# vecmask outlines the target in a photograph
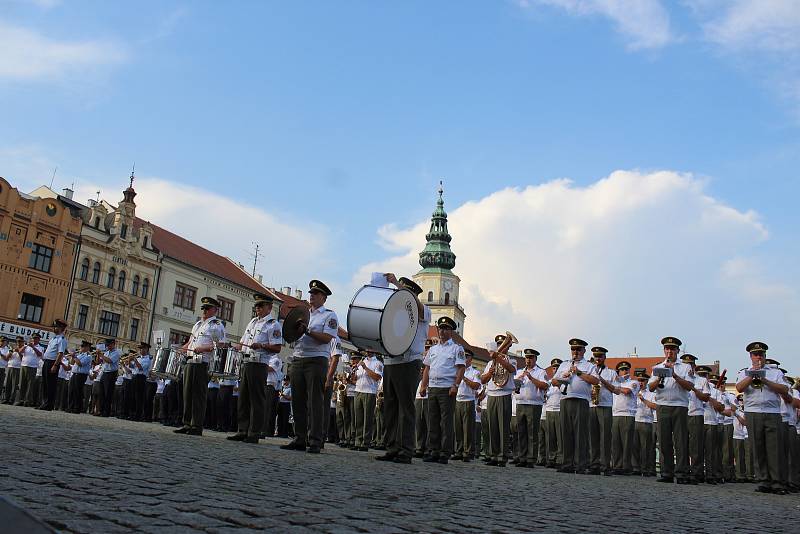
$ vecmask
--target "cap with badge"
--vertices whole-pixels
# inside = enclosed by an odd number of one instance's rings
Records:
[[[605,348],[600,346],[596,346],[591,349],[592,354],[600,356],[601,355],[606,355],[609,351]]]
[[[451,318],[446,316],[443,316],[438,319],[436,324],[438,328],[443,329],[450,329],[452,330],[456,329],[456,325],[455,321]]]
[[[401,277],[398,281],[400,285],[414,293],[415,295],[419,295],[423,292],[422,288],[412,280],[406,277]]]
[[[575,338],[569,340],[569,346],[572,348],[585,348],[588,344],[587,342],[581,339]]]
[[[270,296],[262,293],[255,293],[254,296],[255,303],[254,306],[258,307],[272,304],[274,299]]]
[[[768,350],[768,346],[765,342],[755,341],[757,342],[752,342],[747,345],[746,350],[749,353],[764,353]]]
[[[318,292],[323,294],[327,296],[331,296],[332,294],[331,290],[324,283],[319,280],[311,280],[309,283],[309,292]]]
[[[109,338],[105,339],[105,345],[115,344],[115,339],[113,338]]]
[[[707,375],[708,374],[712,372],[712,368],[708,366],[702,365],[696,367],[695,372],[697,374],[701,376]]]
[[[631,369],[631,365],[630,362],[626,361],[620,361],[616,366],[616,370],[619,371],[626,371]]]
[[[679,348],[682,344],[681,340],[676,337],[669,336],[665,337],[661,340],[661,344],[665,347],[670,347]]]
[[[635,373],[637,380],[641,381],[645,381],[649,380],[650,376],[645,370],[640,370]]]
[[[217,300],[212,297],[202,297],[201,300],[201,309],[207,309],[212,307],[219,308],[221,304]]]
[[[523,353],[525,357],[537,357],[541,354],[536,350],[531,348],[528,348],[524,349]]]
[[[782,364],[778,361],[770,358],[768,358],[764,360],[764,364],[767,365],[775,365],[773,366],[778,367]]]
[[[693,355],[686,353],[688,354],[683,354],[680,358],[680,359],[683,363],[690,364],[694,364],[698,358]]]
[[[560,366],[563,362],[564,361],[558,358],[553,358],[550,363],[551,368],[552,367],[556,367]]]

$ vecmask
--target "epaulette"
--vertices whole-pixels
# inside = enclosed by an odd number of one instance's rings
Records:
[[[212,319],[211,324],[220,324],[220,321],[217,319]]]

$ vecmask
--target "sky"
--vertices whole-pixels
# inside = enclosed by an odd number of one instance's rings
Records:
[[[335,292],[329,303],[343,319],[353,293],[378,269],[413,275],[442,179],[468,340],[479,346],[508,329],[547,356],[564,356],[571,336],[607,347],[614,354],[659,355],[662,336],[679,336],[702,361],[719,360],[733,371],[748,363],[744,345],[762,339],[793,374],[800,374],[799,216],[800,156],[800,3],[789,0],[528,0],[227,2],[0,0],[0,175],[25,192],[41,184],[74,188],[79,202],[98,196],[117,203],[135,163],[138,215],[250,267],[255,242],[262,252],[257,269],[269,286],[306,288],[309,278],[323,279]]]

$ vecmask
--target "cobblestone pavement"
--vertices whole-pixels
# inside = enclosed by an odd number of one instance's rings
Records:
[[[221,532],[257,529],[278,532],[514,532],[546,529],[550,532],[797,532],[800,496],[757,495],[750,484],[682,486],[657,484],[653,479],[612,478],[559,474],[544,468],[529,469],[488,467],[478,463],[396,465],[373,461],[378,452],[361,453],[328,446],[319,456],[278,449],[279,439],[264,440],[258,445],[227,442],[221,433],[208,432],[202,437],[176,435],[160,425],[4,406],[0,406],[0,492],[59,531],[86,532]]]

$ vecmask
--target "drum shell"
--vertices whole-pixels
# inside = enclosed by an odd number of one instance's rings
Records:
[[[350,341],[359,348],[381,353],[390,356],[401,356],[412,346],[419,322],[419,311],[415,295],[406,289],[397,290],[373,286],[364,286],[354,296],[348,311],[347,326]]]
[[[162,347],[157,350],[153,360],[151,372],[152,375],[159,378],[170,378],[166,375],[168,366],[171,349],[167,347]]]

